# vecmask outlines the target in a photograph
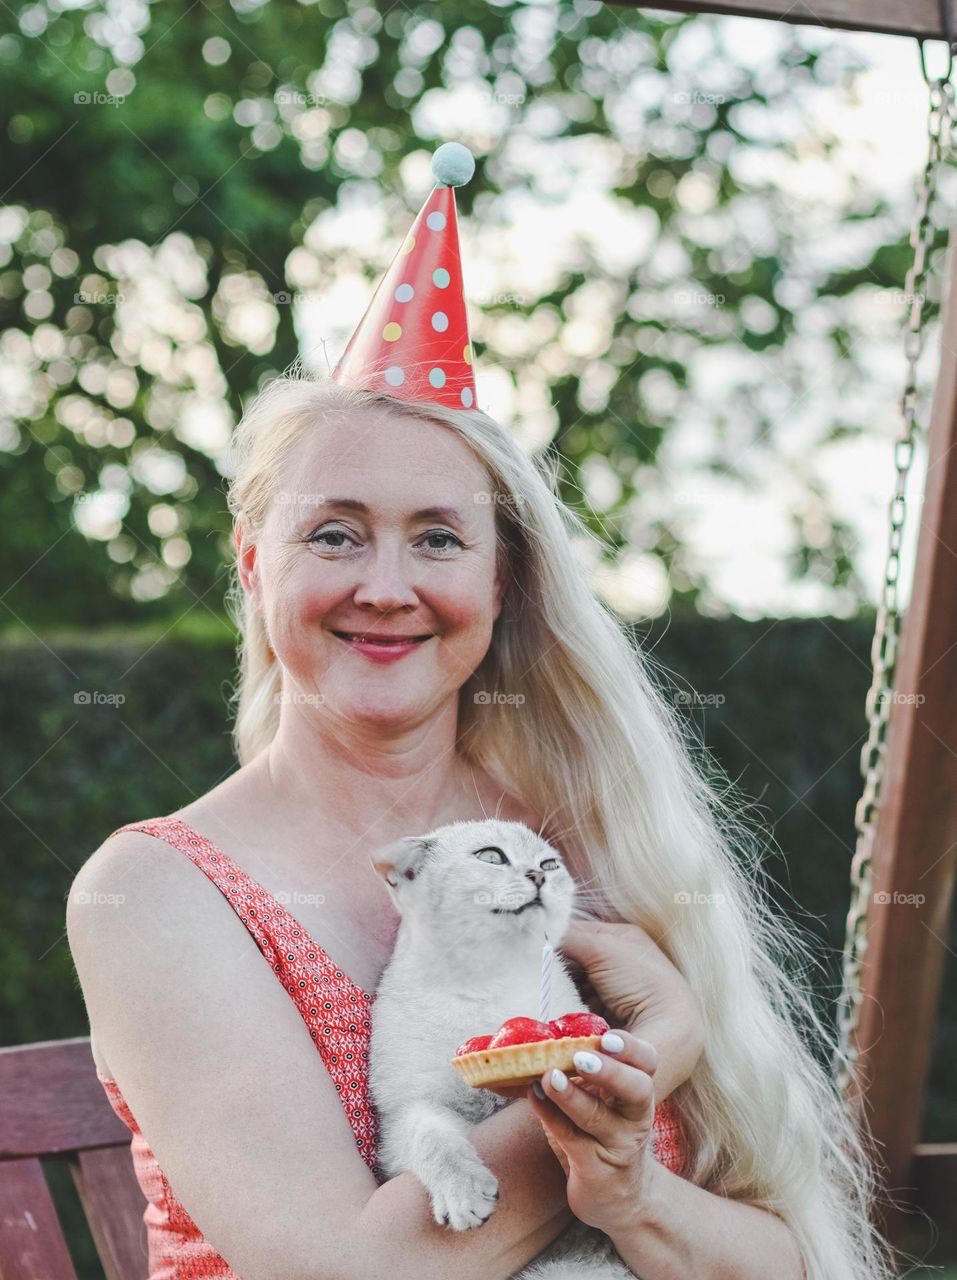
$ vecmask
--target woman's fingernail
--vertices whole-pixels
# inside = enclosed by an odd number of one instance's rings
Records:
[[[574,1065],[587,1074],[594,1074],[599,1072],[602,1067],[601,1059],[596,1055],[587,1051],[576,1051],[573,1056]]]
[[[558,1068],[552,1070],[551,1075],[551,1083],[554,1089],[560,1092],[566,1091],[568,1084],[567,1076]]]
[[[623,1038],[614,1032],[610,1031],[603,1034],[601,1041],[601,1047],[608,1052],[621,1052],[625,1047]]]
[[[532,1089],[536,1097],[537,1097],[541,1100],[545,1100],[547,1095],[545,1093],[540,1083],[537,1080],[532,1083]]]

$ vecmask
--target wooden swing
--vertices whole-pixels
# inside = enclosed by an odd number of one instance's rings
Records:
[[[802,0],[665,0],[660,9],[780,20],[794,23],[912,36],[918,40],[921,69],[929,91],[928,150],[910,242],[916,253],[904,289],[911,309],[905,329],[906,382],[900,403],[903,425],[895,447],[896,489],[890,504],[889,548],[872,652],[873,678],[866,705],[869,733],[860,758],[865,787],[855,813],[857,842],[851,868],[851,894],[838,1025],[841,1058],[835,1062],[835,1080],[860,1121],[865,1120],[883,1163],[882,1182],[895,1203],[883,1206],[881,1227],[892,1244],[901,1246],[913,1224],[907,1205],[930,1216],[941,1231],[952,1227],[957,1194],[957,1143],[921,1144],[918,1140],[935,1027],[951,906],[957,847],[957,324],[957,265],[950,240],[941,333],[941,354],[927,438],[927,468],[912,592],[902,626],[897,593],[906,481],[914,451],[917,361],[923,339],[922,314],[933,225],[929,216],[940,166],[957,119],[951,74],[957,43],[957,0],[814,0],[813,7]],[[940,78],[928,75],[924,41],[944,39],[947,65]],[[633,0],[613,0],[636,8]]]

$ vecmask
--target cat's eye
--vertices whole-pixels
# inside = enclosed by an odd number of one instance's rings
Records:
[[[557,858],[552,857],[543,861],[540,865],[542,869],[550,870],[558,868],[560,864]]]
[[[475,856],[481,860],[500,865],[507,864],[508,860],[502,851],[496,847],[486,847],[475,852]],[[483,855],[495,855],[488,857]]]

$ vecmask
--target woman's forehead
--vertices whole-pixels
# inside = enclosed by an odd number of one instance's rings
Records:
[[[313,431],[305,433],[291,452],[285,468],[285,487],[293,491],[334,495],[369,501],[360,490],[373,494],[390,494],[431,505],[443,502],[475,503],[475,493],[489,490],[486,468],[464,440],[442,425],[370,410],[324,421]]]

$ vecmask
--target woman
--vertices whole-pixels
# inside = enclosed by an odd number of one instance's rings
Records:
[[[776,958],[801,947],[758,890],[756,854],[739,862],[726,832],[749,839],[692,765],[677,722],[625,632],[589,590],[572,545],[586,531],[504,429],[487,415],[293,376],[271,383],[238,427],[230,503],[235,519],[237,620],[243,633],[234,736],[240,769],[167,820],[131,825],[109,838],[78,874],[68,914],[69,940],[87,1003],[100,1079],[129,1126],[153,1216],[151,1280],[201,1275],[257,1280],[514,1274],[577,1216],[609,1232],[626,1263],[645,1280],[736,1276],[741,1280],[884,1280],[893,1274],[885,1246],[867,1222],[875,1178],[859,1138],[806,1038],[834,1048],[809,999]],[[599,1054],[601,1088],[543,1080],[544,1102],[530,1092],[477,1127],[476,1146],[501,1183],[499,1206],[480,1230],[450,1232],[431,1221],[424,1189],[409,1173],[376,1186],[368,1111],[343,1101],[343,1089],[362,1099],[366,1019],[325,1027],[302,955],[329,961],[313,937],[334,951],[328,1006],[371,998],[398,926],[369,856],[396,837],[491,813],[545,828],[603,924],[577,924],[561,948],[582,966],[624,1047]],[[654,1111],[666,1102],[680,1117],[684,1159],[679,1173],[651,1157]],[[392,658],[373,641],[387,635],[411,638]],[[264,951],[294,1000],[288,1001],[256,950]]]

